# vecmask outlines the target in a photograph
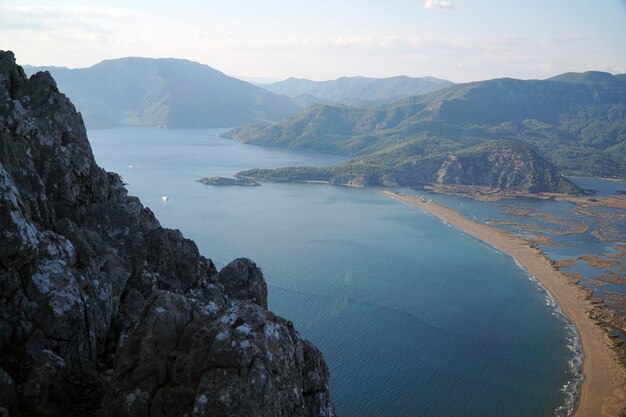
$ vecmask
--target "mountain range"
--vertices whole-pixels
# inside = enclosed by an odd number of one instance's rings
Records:
[[[186,60],[138,58],[130,57],[103,61],[88,68],[72,69],[57,67],[40,67],[24,66],[25,72],[29,75],[44,70],[49,71],[62,91],[74,102],[89,128],[105,128],[119,126],[143,126],[177,128],[228,127],[250,123],[279,121],[296,112],[300,108],[287,97],[275,94],[249,83],[229,76],[209,66]]]
[[[195,128],[241,126],[223,135],[246,143],[342,154],[358,158],[342,165],[344,172],[334,171],[330,181],[385,183],[405,183],[407,178],[418,178],[404,171],[407,162],[419,159],[436,165],[444,158],[487,142],[516,144],[518,150],[525,146],[536,156],[565,174],[626,178],[626,74],[615,75],[603,72],[566,73],[544,80],[521,80],[506,78],[459,84],[431,77],[414,78],[403,76],[387,78],[347,77],[321,82],[293,78],[261,87],[228,76],[206,65],[179,59],[122,58],[104,61],[89,68],[25,67],[27,74],[46,69],[53,75],[60,88],[75,102],[88,127],[143,126],[175,128]],[[555,190],[536,183],[503,181],[512,188]],[[432,178],[433,171],[425,170],[417,176]],[[551,169],[544,172],[551,179],[554,173]],[[488,147],[492,153],[503,147]],[[549,181],[545,184],[565,184],[559,181]],[[569,185],[559,189],[573,191]],[[531,155],[529,150],[516,155]]]
[[[426,77],[414,78],[406,76],[400,76],[385,78],[373,78],[358,76],[354,77],[342,77],[334,80],[322,81],[313,81],[306,79],[290,78],[286,80],[271,84],[262,86],[272,92],[292,97],[297,104],[305,105],[317,103],[324,104],[333,104],[356,105],[389,103],[410,96],[426,94],[453,84],[449,81],[432,77]]]
[[[168,58],[159,59],[128,57],[103,61],[90,67],[74,69],[49,66],[38,67],[26,65],[24,69],[28,76],[40,71],[49,71],[62,91],[74,102],[89,128],[107,128],[119,126],[141,126],[175,128],[229,127],[255,123],[267,123],[281,121],[310,104],[351,104],[384,103],[413,95],[426,93],[451,84],[447,81],[430,77],[412,78],[403,76],[381,79],[362,77],[344,77],[336,80],[320,82],[294,78],[261,87],[229,76],[209,66],[188,60]]]
[[[521,80],[506,78],[454,85],[425,95],[406,98],[393,103],[374,106],[312,105],[281,123],[263,126],[250,126],[232,130],[224,135],[246,143],[334,153],[362,157],[377,155],[377,152],[399,154],[404,158],[429,158],[472,147],[488,141],[507,140],[531,148],[541,157],[552,163],[566,174],[626,178],[626,76],[597,72],[563,74],[546,80]],[[417,142],[428,146],[414,146]]]

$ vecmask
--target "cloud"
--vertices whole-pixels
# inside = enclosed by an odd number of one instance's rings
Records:
[[[137,12],[121,8],[83,7],[62,7],[40,6],[0,6],[0,28],[4,30],[12,29],[25,30],[52,30],[57,31],[61,28],[66,29],[71,27],[84,29],[91,32],[98,31],[107,31],[116,22],[129,19],[138,16]]]
[[[128,9],[118,8],[94,7],[67,7],[45,6],[13,6],[7,5],[0,8],[5,13],[25,16],[44,17],[75,16],[80,17],[112,18],[114,19],[131,17],[137,13]]]
[[[551,44],[556,45],[561,44],[572,43],[589,40],[589,37],[578,33],[574,33],[572,34],[558,35],[554,36],[544,37],[540,39],[540,44]]]
[[[426,9],[437,10],[450,10],[455,8],[455,6],[451,1],[445,0],[426,0],[424,4],[424,8]]]

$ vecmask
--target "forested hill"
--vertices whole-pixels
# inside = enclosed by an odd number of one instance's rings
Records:
[[[563,172],[569,174],[626,178],[626,76],[597,72],[563,74],[546,80],[521,80],[506,78],[454,85],[426,95],[411,97],[386,105],[354,107],[344,106],[314,105],[278,124],[246,127],[233,130],[226,135],[242,142],[299,149],[338,153],[354,156],[366,155],[421,138],[429,138],[431,142],[448,144],[456,149],[470,147],[489,140],[511,140],[530,145],[543,157],[554,164]]]
[[[411,187],[425,184],[486,187],[507,192],[581,194],[583,191],[560,174],[554,165],[545,160],[528,146],[510,141],[489,141],[467,148],[454,150],[453,145],[437,143],[427,138],[410,142],[401,146],[391,147],[367,156],[355,158],[337,166],[329,167],[289,167],[277,169],[253,169],[238,173],[238,177],[275,181],[326,181],[332,184],[356,186],[406,186]]]

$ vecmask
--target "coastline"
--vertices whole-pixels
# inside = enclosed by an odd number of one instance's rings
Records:
[[[548,259],[522,239],[500,229],[468,219],[454,210],[435,202],[383,190],[384,195],[413,206],[439,218],[514,258],[517,263],[537,280],[557,302],[561,310],[576,328],[580,337],[583,353],[583,371],[584,377],[574,417],[620,417],[620,411],[626,408],[626,371],[619,363],[608,336],[586,313],[592,307],[587,293],[570,279],[554,268]]]

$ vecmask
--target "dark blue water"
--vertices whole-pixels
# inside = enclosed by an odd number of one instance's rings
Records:
[[[570,399],[573,377],[571,360],[577,347],[573,333],[544,292],[513,260],[425,213],[380,195],[377,191],[312,184],[265,184],[261,187],[212,187],[193,181],[204,176],[229,176],[242,169],[297,165],[326,165],[338,163],[341,157],[254,147],[220,139],[210,130],[160,130],[138,129],[95,130],[88,132],[99,164],[122,175],[132,193],[153,209],[164,226],[178,228],[197,242],[201,252],[221,266],[237,256],[251,257],[263,268],[270,292],[270,308],[293,321],[303,336],[318,344],[330,366],[332,396],[341,417],[463,417],[531,417],[551,416]],[[170,197],[167,204],[160,199],[163,195]]]

